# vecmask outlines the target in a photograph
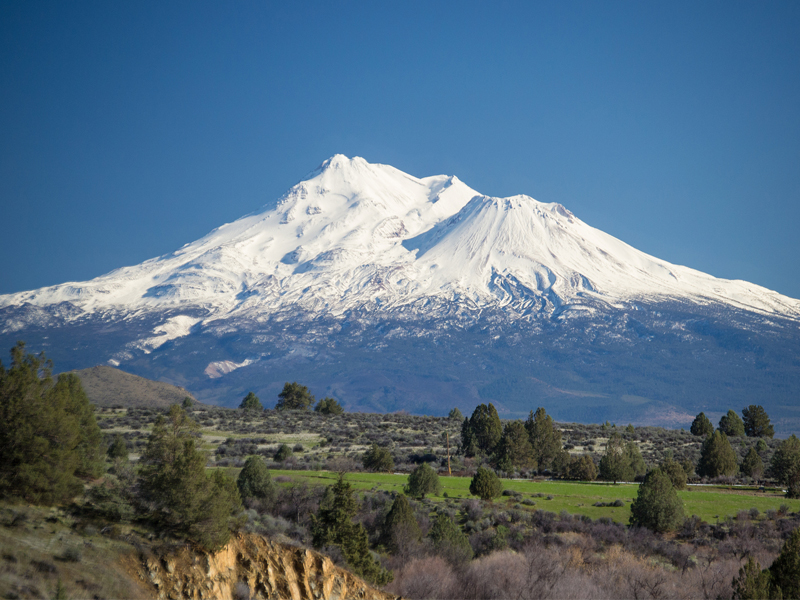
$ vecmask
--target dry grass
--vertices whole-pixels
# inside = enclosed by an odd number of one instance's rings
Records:
[[[122,565],[123,558],[132,552],[131,544],[104,535],[90,527],[80,530],[75,521],[60,509],[3,504],[0,508],[0,598],[50,598],[54,596],[59,580],[70,598],[142,598],[150,595],[135,579],[128,575]]]

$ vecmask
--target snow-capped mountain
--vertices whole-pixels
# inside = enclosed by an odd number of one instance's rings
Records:
[[[454,176],[413,177],[394,168],[336,154],[278,200],[171,253],[82,283],[69,283],[0,297],[0,340],[40,338],[52,354],[53,334],[106,331],[103,343],[93,345],[92,359],[106,361],[152,375],[157,356],[168,356],[179,344],[202,338],[206,363],[161,374],[185,385],[260,372],[274,359],[274,337],[280,329],[283,343],[311,354],[353,344],[361,349],[388,352],[393,339],[417,340],[436,345],[441,337],[487,326],[497,331],[491,339],[522,337],[518,344],[539,346],[578,337],[599,345],[660,339],[661,332],[688,342],[705,335],[692,324],[713,318],[732,330],[797,342],[800,325],[800,302],[748,282],[724,280],[647,255],[581,221],[562,205],[541,203],[525,195],[497,199],[481,195]],[[636,340],[630,341],[630,314],[651,314],[650,334],[635,333]],[[237,350],[219,341],[237,337]],[[304,322],[300,332],[288,332]]]

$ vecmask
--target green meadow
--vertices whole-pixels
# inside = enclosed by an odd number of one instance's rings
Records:
[[[528,509],[536,509],[559,513],[563,511],[573,514],[585,515],[594,519],[606,517],[618,522],[627,523],[630,515],[630,504],[637,494],[638,484],[581,483],[575,482],[503,480],[503,489],[518,492],[517,496],[500,496],[495,502]],[[800,510],[800,500],[788,500],[780,491],[772,490],[761,492],[755,489],[690,486],[688,490],[679,492],[687,516],[696,515],[705,521],[712,523],[754,508],[763,514],[768,510],[778,510],[781,505],[787,505],[792,512]],[[347,473],[346,479],[358,490],[401,492],[408,475],[398,474],[364,473]],[[311,485],[327,485],[334,482],[339,474],[325,471],[271,470],[273,476],[289,477],[295,482],[305,482]],[[463,499],[472,497],[469,492],[470,478],[440,476],[443,490],[441,496],[427,496],[435,502],[441,502],[449,498]],[[595,502],[611,503],[620,499],[624,504],[620,507],[596,507]]]

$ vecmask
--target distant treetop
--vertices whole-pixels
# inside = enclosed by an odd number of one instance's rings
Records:
[[[315,402],[315,398],[310,393],[307,387],[295,382],[290,383],[286,382],[282,391],[279,395],[279,400],[276,406],[276,410],[308,410]]]
[[[251,411],[260,411],[264,409],[258,397],[251,391],[243,398],[243,399],[239,407],[241,409]]]

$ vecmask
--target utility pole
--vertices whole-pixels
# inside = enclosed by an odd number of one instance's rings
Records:
[[[448,470],[448,475],[452,477],[450,462],[450,452],[449,437],[449,433],[450,432],[446,433],[447,445],[447,450]]]

